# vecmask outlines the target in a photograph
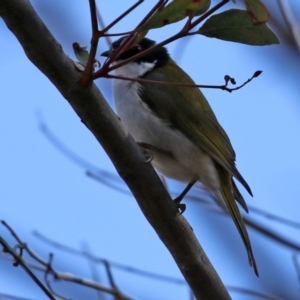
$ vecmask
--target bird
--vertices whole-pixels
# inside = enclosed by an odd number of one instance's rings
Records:
[[[248,213],[247,205],[233,178],[239,181],[252,197],[251,189],[236,167],[235,162],[236,156],[228,136],[219,123],[207,100],[199,88],[183,86],[184,84],[191,85],[196,85],[188,74],[176,64],[165,47],[157,47],[152,51],[120,66],[115,69],[115,77],[113,81],[113,94],[115,108],[124,128],[144,150],[151,153],[151,164],[161,174],[167,177],[187,184],[185,190],[174,200],[183,211],[186,205],[179,204],[184,196],[196,182],[200,182],[210,191],[217,202],[227,209],[235,224],[247,251],[249,262],[258,277],[258,271],[251,244],[244,222],[236,202]],[[145,37],[136,44],[133,44],[124,51],[121,51],[113,63],[114,65],[126,60],[156,45],[156,42]],[[112,43],[110,49],[100,54],[105,57],[111,57],[128,36],[123,36]],[[157,83],[172,83],[170,84],[159,84]]]

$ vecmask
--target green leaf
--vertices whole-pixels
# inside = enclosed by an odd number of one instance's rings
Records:
[[[248,12],[251,18],[253,24],[258,24],[265,23],[268,21],[269,17],[269,13],[265,6],[264,5],[260,0],[244,0]]]
[[[80,43],[74,42],[72,46],[73,46],[73,50],[77,59],[80,60],[78,61],[84,65],[86,65],[88,60],[89,54],[90,53],[86,50],[87,48],[88,47],[83,47],[78,44]]]
[[[154,14],[138,31],[150,30],[148,29],[158,28],[179,21],[192,14],[195,16],[202,14],[207,11],[210,5],[211,0],[173,0],[172,2],[161,10]]]
[[[278,38],[272,30],[265,24],[260,24],[254,25],[251,21],[251,19],[247,11],[241,10],[233,9],[214,15],[208,19],[198,31],[199,34],[209,37],[212,37],[228,41],[236,42],[251,45],[258,45],[260,46],[280,43]]]
[[[137,37],[133,44],[134,45],[138,44],[148,33],[148,31],[143,31],[139,32]]]

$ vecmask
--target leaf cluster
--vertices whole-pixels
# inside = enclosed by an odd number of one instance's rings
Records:
[[[170,2],[167,0],[159,0],[134,29],[128,32],[118,33],[109,33],[108,31],[117,23],[144,1],[140,0],[110,24],[101,30],[98,27],[95,2],[91,0],[91,10],[93,35],[92,38],[90,55],[83,47],[74,48],[75,53],[81,64],[86,65],[81,77],[81,82],[86,85],[90,83],[93,79],[101,78],[111,78],[110,72],[115,69],[120,67],[145,55],[180,38],[193,35],[200,35],[208,37],[250,45],[262,46],[265,45],[278,44],[279,40],[276,35],[266,24],[269,19],[269,13],[267,9],[260,0],[239,0],[244,2],[245,10],[235,9],[226,10],[215,15],[216,12],[231,0],[222,0],[214,6],[210,8],[211,0],[174,0]],[[141,49],[139,53],[127,59],[120,62],[114,63],[120,55],[132,47],[139,47],[139,42],[147,35],[149,31],[158,28],[180,21],[186,19],[186,21],[181,30],[172,36],[146,50]],[[111,51],[111,54],[100,69],[93,73],[94,67],[98,65],[95,59],[98,41],[100,38],[110,36],[127,36],[116,51]],[[128,80],[128,78],[119,78],[121,79]]]
[[[260,0],[243,0],[247,10],[231,9],[214,15],[207,19],[203,25],[193,33],[201,34],[208,37],[251,45],[263,45],[278,44],[279,40],[273,31],[266,24],[269,19],[269,13],[267,9]],[[195,18],[207,12],[210,6],[210,0],[174,0],[162,9],[156,12],[144,25],[139,28],[139,31],[147,31],[151,29],[163,27],[163,26],[177,22],[186,18]]]

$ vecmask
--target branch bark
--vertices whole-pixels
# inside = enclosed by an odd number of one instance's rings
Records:
[[[31,62],[44,73],[66,99],[82,121],[92,133],[106,151],[120,175],[129,187],[142,211],[147,219],[170,252],[197,299],[231,299],[219,277],[209,261],[193,233],[192,229],[183,216],[178,217],[175,206],[156,173],[150,164],[145,162],[145,158],[132,137],[124,132],[120,121],[111,109],[100,92],[94,84],[88,87],[82,86],[79,82],[80,74],[75,68],[72,60],[65,55],[61,46],[55,39],[36,13],[28,0],[0,0],[0,14],[7,26],[19,41]]]

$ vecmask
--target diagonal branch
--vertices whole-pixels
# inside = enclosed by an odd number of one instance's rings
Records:
[[[49,291],[44,285],[35,275],[29,268],[20,256],[16,253],[2,237],[0,237],[0,243],[3,247],[3,251],[8,253],[12,255],[15,261],[14,265],[15,264],[17,264],[21,266],[25,271],[33,280],[47,296],[49,300],[55,300],[55,299],[51,293]]]
[[[12,255],[15,266],[19,265],[25,269],[28,274],[46,294],[50,300],[55,300],[53,295],[63,300],[68,299],[55,292],[52,288],[50,284],[49,275],[53,276],[57,280],[62,280],[71,282],[75,283],[115,296],[115,298],[122,300],[132,300],[132,298],[126,295],[119,290],[113,287],[107,287],[102,284],[85,279],[74,275],[69,273],[69,274],[57,272],[52,266],[52,262],[53,256],[51,253],[49,262],[45,261],[42,262],[33,257],[36,261],[36,263],[34,263],[24,260],[21,256],[16,253],[14,249],[10,247],[4,239],[0,236],[0,243],[3,247],[3,253],[9,253],[10,256],[2,256],[12,261],[11,257]],[[44,272],[44,278],[49,291],[35,275],[30,269],[31,268],[43,272]],[[2,222],[9,230],[14,232],[14,236],[17,240],[21,240],[18,236],[12,229],[9,225],[2,221]],[[23,243],[26,247],[24,248],[28,253],[28,250],[32,251],[27,244]],[[0,255],[2,255],[1,251]]]

